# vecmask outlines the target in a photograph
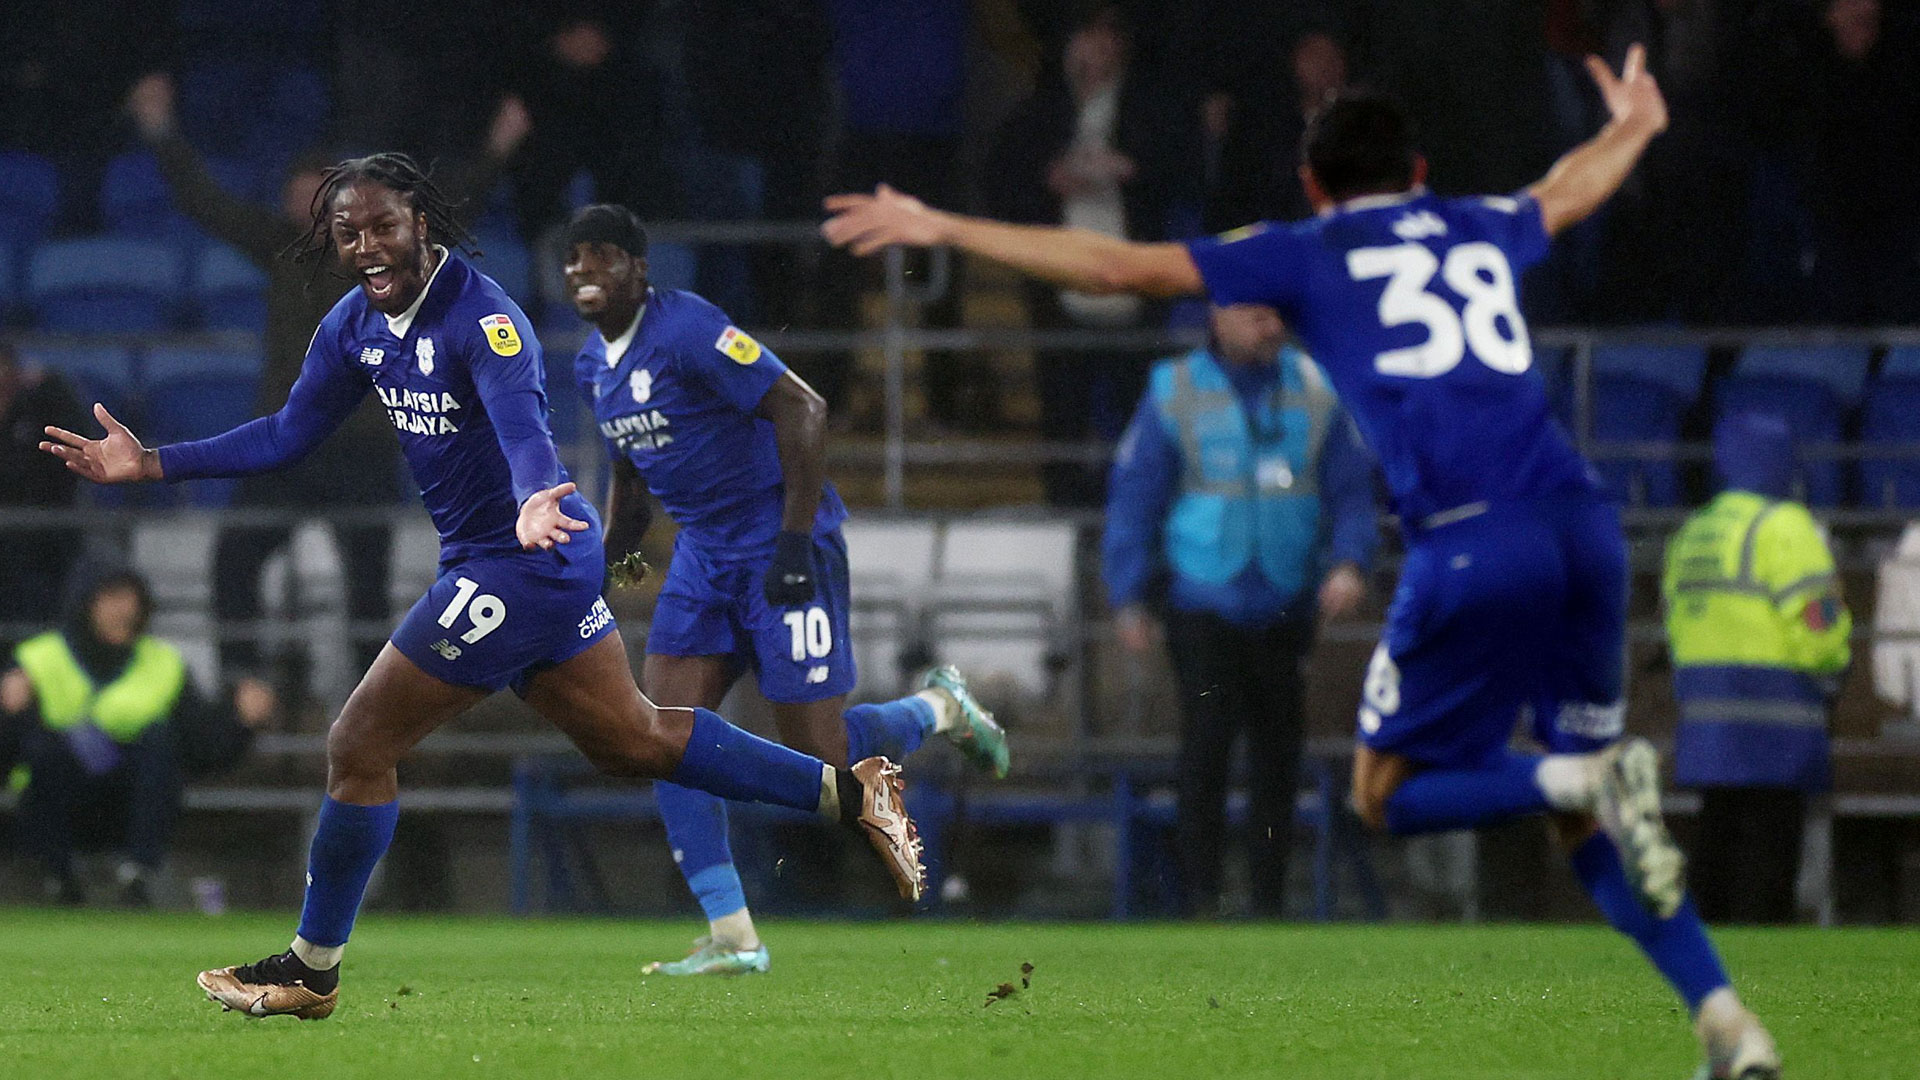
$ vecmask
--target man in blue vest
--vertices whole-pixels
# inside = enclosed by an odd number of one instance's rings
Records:
[[[1233,744],[1244,729],[1249,761],[1248,857],[1252,912],[1276,918],[1282,909],[1303,726],[1302,666],[1317,620],[1351,613],[1365,592],[1362,575],[1378,543],[1370,461],[1320,371],[1303,353],[1283,345],[1287,329],[1273,309],[1252,304],[1211,309],[1212,344],[1158,364],[1123,442],[1111,477],[1103,569],[1122,644],[1137,655],[1152,648],[1151,608],[1161,607],[1183,707],[1178,814],[1182,906],[1190,917],[1219,913],[1226,792]]]
[[[1828,703],[1848,662],[1851,625],[1825,535],[1804,506],[1789,498],[1795,451],[1787,422],[1773,415],[1735,414],[1720,422],[1714,433],[1715,460],[1725,490],[1689,518],[1667,547],[1663,587],[1680,719],[1675,748],[1676,781],[1702,791],[1703,802],[1694,860],[1697,904],[1711,921],[1791,922],[1807,795],[1829,786]]]
[[[249,749],[254,732],[279,712],[274,692],[260,680],[243,679],[234,687],[231,702],[217,705],[200,696],[177,648],[145,631],[153,607],[144,581],[132,572],[116,571],[81,578],[72,594],[73,606],[64,626],[26,639],[12,652],[12,665],[0,675],[0,778],[13,771],[12,786],[22,790],[18,819],[24,846],[40,857],[47,871],[49,898],[63,904],[80,904],[85,897],[73,866],[74,847],[89,828],[127,849],[117,874],[123,903],[144,908],[152,902],[151,877],[161,865],[179,807],[180,783],[185,776],[227,768]]]

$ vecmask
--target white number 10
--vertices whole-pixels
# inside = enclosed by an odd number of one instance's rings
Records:
[[[791,639],[791,658],[796,663],[803,663],[810,659],[820,659],[828,656],[832,651],[832,627],[827,613],[819,606],[806,609],[789,611],[783,615],[783,621],[790,631]]]
[[[492,594],[475,595],[480,586],[472,580],[463,576],[456,579],[457,590],[455,596],[437,620],[442,627],[451,628],[464,610],[473,623],[473,628],[461,635],[461,640],[471,645],[499,628],[506,618],[506,606],[500,598]]]
[[[1532,356],[1525,323],[1518,307],[1510,264],[1498,247],[1483,240],[1460,244],[1447,251],[1444,264],[1425,246],[1415,243],[1352,250],[1346,258],[1350,275],[1355,281],[1389,278],[1377,308],[1383,328],[1418,323],[1425,325],[1429,338],[1418,345],[1384,351],[1375,357],[1375,367],[1380,374],[1419,378],[1435,378],[1457,367],[1469,345],[1480,360],[1495,371],[1520,375],[1530,367]],[[1426,289],[1437,271],[1451,289],[1467,302],[1458,316],[1448,302]],[[1505,318],[1512,336],[1503,335],[1499,324]]]

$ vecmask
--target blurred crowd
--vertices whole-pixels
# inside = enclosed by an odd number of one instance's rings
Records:
[[[1894,0],[1554,0],[1541,4],[1409,0],[1044,2],[1036,0],[658,0],[651,3],[406,0],[374,9],[323,0],[122,0],[59,11],[9,0],[10,50],[0,65],[0,148],[37,154],[58,168],[57,233],[101,230],[115,161],[144,144],[126,95],[144,75],[167,71],[180,89],[179,132],[239,194],[277,203],[289,167],[346,153],[396,148],[442,163],[510,153],[500,182],[474,194],[476,217],[532,245],[585,197],[626,203],[648,219],[810,219],[822,192],[885,180],[941,203],[1148,236],[1175,236],[1307,212],[1292,168],[1304,118],[1329,90],[1354,82],[1392,90],[1412,108],[1442,192],[1519,188],[1598,123],[1580,58],[1646,41],[1676,120],[1629,191],[1529,283],[1536,321],[1886,323],[1920,318],[1920,204],[1908,191],[1920,156],[1920,72],[1915,5]],[[744,320],[828,326],[853,320],[856,275],[813,252],[767,251],[702,260],[698,284]],[[1126,302],[1035,297],[1035,322],[1114,326],[1162,316]],[[930,390],[938,412],[981,394],[963,376]]]

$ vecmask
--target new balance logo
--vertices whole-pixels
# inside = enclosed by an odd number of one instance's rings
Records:
[[[1427,210],[1420,210],[1403,216],[1392,225],[1391,230],[1396,236],[1405,241],[1413,241],[1447,234],[1447,226],[1436,214]]]
[[[459,647],[452,644],[449,639],[444,638],[430,645],[432,649],[448,661],[455,661],[462,655],[462,651]]]
[[[362,363],[370,367],[378,367],[382,365],[384,358],[384,349],[368,347],[361,350],[359,358]]]
[[[819,665],[810,668],[805,677],[805,683],[809,685],[824,684],[827,680],[830,673],[829,665]]]

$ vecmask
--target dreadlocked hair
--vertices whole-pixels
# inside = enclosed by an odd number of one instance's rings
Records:
[[[405,196],[412,211],[426,215],[429,243],[444,245],[476,258],[483,255],[474,236],[456,219],[454,212],[460,203],[449,196],[413,158],[403,152],[384,152],[339,162],[325,170],[310,206],[310,222],[306,232],[287,248],[294,261],[316,260],[316,270],[333,250],[329,212],[332,199],[343,188],[362,181],[378,184]]]

